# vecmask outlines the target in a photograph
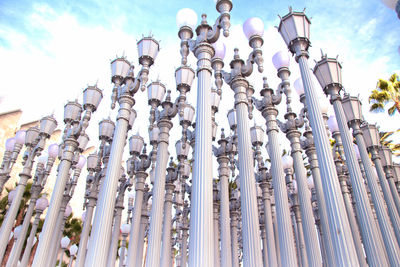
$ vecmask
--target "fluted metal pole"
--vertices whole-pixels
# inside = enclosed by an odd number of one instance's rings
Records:
[[[300,43],[294,42],[294,50],[296,53],[296,59],[299,64],[305,92],[307,108],[314,138],[317,155],[321,173],[321,177],[324,177],[323,189],[325,197],[329,224],[330,234],[334,248],[336,266],[346,266],[344,265],[358,266],[359,264],[352,238],[350,228],[343,201],[340,193],[340,189],[335,169],[332,155],[330,151],[328,138],[326,132],[318,99],[316,94],[311,76],[310,69],[308,65],[308,52],[303,50]]]
[[[42,255],[48,255],[49,251],[51,251],[53,245],[52,240],[54,234],[53,232],[55,228],[60,208],[62,204],[66,184],[69,178],[69,172],[75,152],[78,147],[78,142],[73,138],[67,138],[64,142],[65,146],[61,160],[61,161],[58,167],[58,173],[56,183],[53,189],[51,198],[48,210],[39,241],[32,267],[41,267],[45,266],[49,259]]]
[[[231,232],[231,236],[232,240],[231,245],[232,263],[232,267],[239,267],[239,254],[238,233],[238,215],[237,206],[235,202],[238,200],[234,199],[231,199],[231,208],[230,212],[231,218],[231,227],[230,225]],[[226,248],[224,249],[228,249],[230,248]]]
[[[115,263],[117,257],[118,247],[118,243],[121,231],[122,212],[124,208],[123,203],[124,198],[124,194],[122,193],[118,193],[123,195],[117,197],[117,202],[115,208],[115,213],[113,227],[110,249],[108,252],[108,261],[107,266],[113,266],[111,265]]]
[[[39,191],[40,187],[35,189],[35,185],[31,185],[34,189],[32,193],[30,201],[26,212],[24,218],[21,231],[20,232],[17,240],[11,251],[11,253],[8,259],[6,267],[12,267],[17,265],[20,257],[23,246],[25,242],[25,238],[29,227],[31,218],[35,207],[36,201],[39,195]]]
[[[136,266],[137,257],[143,256],[137,254],[138,251],[139,233],[141,222],[143,204],[145,180],[147,176],[147,172],[137,172],[136,175],[135,191],[136,189],[134,207],[133,211],[131,227],[129,240],[129,244],[127,252],[128,257],[126,267],[132,267]]]
[[[306,139],[304,143],[306,155],[307,155],[311,170],[314,184],[318,207],[318,211],[321,222],[321,233],[327,258],[326,264],[331,267],[334,263],[334,254],[332,242],[330,235],[328,217],[326,207],[326,203],[322,184],[322,180],[315,148],[313,135],[310,128],[308,126],[303,134]]]
[[[123,267],[126,255],[126,240],[127,236],[126,234],[122,234],[122,240],[121,249],[121,253],[119,261],[119,267]],[[114,266],[115,264],[116,259],[113,259],[115,260],[111,262],[109,266]]]
[[[30,258],[33,241],[36,234],[38,225],[39,225],[40,217],[43,211],[36,209],[36,213],[34,221],[32,225],[31,231],[26,244],[25,249],[20,265],[22,267],[28,266],[29,258]]]
[[[168,158],[169,131],[172,127],[172,123],[167,119],[161,119],[157,125],[160,130],[157,151],[157,156],[155,178],[153,190],[153,196],[148,239],[148,248],[146,258],[146,267],[158,267],[160,262],[161,248],[162,223],[164,202],[165,196],[165,190],[166,170]]]
[[[108,253],[110,246],[113,216],[115,204],[115,198],[117,190],[124,147],[125,147],[129,121],[131,113],[131,109],[134,104],[134,99],[127,93],[123,93],[118,100],[120,106],[113,138],[108,165],[107,164],[106,174],[102,182],[101,186],[95,215],[91,232],[91,237],[85,263],[85,266],[92,267],[106,267]]]
[[[280,253],[280,261],[282,266],[297,266],[296,252],[292,228],[290,219],[290,215],[288,197],[285,181],[285,177],[281,160],[281,154],[278,136],[279,130],[276,118],[278,111],[274,106],[280,102],[280,99],[277,95],[273,95],[273,90],[269,88],[265,78],[264,81],[264,88],[261,93],[266,100],[266,104],[261,111],[266,121],[268,140],[269,142],[267,147],[271,162],[271,172],[274,190],[276,210],[276,215],[279,239]]]
[[[182,235],[181,252],[180,250],[181,256],[181,265],[182,267],[186,267],[187,263],[187,251],[188,241],[187,243],[188,235],[188,218],[189,208],[187,203],[184,204],[183,214],[182,219],[183,217],[182,230]]]
[[[356,139],[360,154],[363,164],[367,182],[370,190],[379,225],[379,228],[382,234],[383,240],[386,250],[390,264],[394,264],[400,262],[400,255],[399,246],[396,241],[396,237],[395,232],[400,230],[400,221],[398,216],[394,215],[392,222],[393,228],[391,227],[389,218],[385,204],[384,200],[381,193],[377,182],[377,178],[373,170],[371,159],[369,157],[366,146],[364,141],[362,132],[359,126],[359,122],[354,121],[351,125],[353,129],[353,134]]]
[[[214,182],[213,186],[214,198],[213,204],[213,208],[214,236],[214,248],[215,252],[214,257],[214,267],[220,267],[221,263],[220,250],[221,252],[220,243],[220,237],[219,216],[219,204],[217,184]]]
[[[241,203],[242,225],[243,249],[243,264],[246,266],[262,266],[261,241],[259,230],[259,223],[256,193],[256,183],[253,166],[254,166],[254,160],[252,154],[252,147],[250,137],[250,131],[248,115],[248,103],[246,91],[249,85],[245,78],[237,77],[230,84],[235,93],[235,103],[238,133],[238,148],[240,181]]]
[[[229,182],[228,180],[230,175],[229,162],[229,158],[226,156],[218,156],[217,160],[219,164],[218,173],[219,171],[220,189],[220,213],[221,247],[221,267],[228,267],[232,266],[232,262],[231,249],[230,221],[229,210]]]
[[[378,230],[374,221],[371,208],[365,187],[363,183],[363,178],[361,172],[353,146],[353,139],[349,131],[346,118],[337,86],[331,86],[326,89],[326,93],[330,95],[342,139],[345,157],[353,190],[353,194],[356,205],[357,215],[366,255],[370,266],[378,266],[382,264],[387,264],[386,256],[385,250],[382,250],[382,247],[376,245],[380,240]]]
[[[305,242],[305,238],[303,229],[303,225],[299,207],[299,200],[297,194],[292,194],[293,204],[292,208],[293,210],[295,225],[294,224],[295,229],[297,232],[297,241],[298,250],[300,254],[299,256],[301,260],[301,265],[302,267],[306,267],[315,264],[311,262],[310,262],[307,256],[307,251]],[[322,266],[321,262],[318,266]]]
[[[165,187],[166,187],[165,197],[164,210],[163,230],[162,235],[162,245],[160,262],[159,266],[163,267],[167,267],[172,266],[171,261],[171,252],[172,242],[171,238],[172,224],[172,203],[173,191],[175,187],[172,182],[167,182]]]
[[[149,221],[149,213],[147,209],[147,203],[143,202],[141,218],[140,219],[140,226],[138,238],[137,254],[136,259],[136,266],[141,267],[143,264],[143,250],[145,242],[145,239],[146,229],[148,225]]]
[[[398,214],[387,182],[379,155],[376,147],[369,147],[368,149],[371,154],[372,161],[374,162],[377,173],[379,178],[380,184],[383,194],[387,207],[388,212],[391,220],[395,235],[396,235],[397,243],[400,244],[400,219]]]
[[[390,165],[384,167],[385,172],[389,187],[397,210],[399,215],[400,215],[400,198],[395,185],[393,172]]]
[[[268,251],[268,266],[273,267],[273,266],[277,266],[277,257],[275,245],[275,238],[274,234],[272,216],[271,203],[270,196],[269,185],[267,181],[261,181],[260,185],[262,192],[262,196],[264,212],[265,231],[267,239],[267,247],[263,247],[265,248],[263,249]]]
[[[95,204],[96,204],[96,199],[92,197],[89,196],[89,201],[87,206],[85,220],[80,238],[79,246],[78,248],[78,252],[75,263],[75,267],[83,267],[85,261],[89,236],[90,231],[92,222],[92,218]]]
[[[335,160],[338,177],[345,206],[353,238],[357,254],[360,264],[365,266],[367,264],[363,248],[359,226],[356,219],[356,215],[353,204],[352,205],[352,200],[347,182],[348,178],[346,165],[343,165],[340,159],[336,158]],[[336,142],[336,145],[342,156],[344,157],[343,151],[342,140],[339,132],[335,131],[332,134]]]

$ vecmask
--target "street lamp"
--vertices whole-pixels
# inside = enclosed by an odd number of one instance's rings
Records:
[[[373,147],[378,146],[378,133],[373,126],[369,130],[365,127],[364,135],[360,127],[362,122],[361,102],[357,97],[353,97],[345,93],[343,100],[343,107],[347,118],[348,124],[353,130],[353,135],[356,139],[358,147],[359,155],[362,160],[366,176],[374,205],[383,239],[386,250],[392,263],[398,260],[398,246],[396,245],[395,234],[398,230],[399,217],[395,214],[391,214],[390,209],[388,215],[384,200],[380,191],[375,172],[372,166],[372,163],[367,151],[367,147]],[[383,191],[387,190],[387,183],[384,179],[381,183]],[[390,218],[392,222],[394,231],[391,230],[389,216]],[[390,186],[390,182],[388,178],[389,184]]]

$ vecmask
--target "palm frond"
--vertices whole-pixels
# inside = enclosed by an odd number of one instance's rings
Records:
[[[384,105],[381,103],[375,103],[371,105],[370,108],[370,112],[380,112],[384,111]]]
[[[395,113],[397,109],[397,108],[395,103],[393,106],[388,109],[388,114],[391,116],[393,116]]]

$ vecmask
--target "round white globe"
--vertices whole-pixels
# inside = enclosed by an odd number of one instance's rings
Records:
[[[243,25],[243,30],[245,35],[249,40],[252,36],[256,35],[263,36],[264,30],[264,24],[262,20],[260,18],[256,17],[253,17],[246,20]]]
[[[180,10],[179,10],[176,16],[176,21],[178,28],[180,28],[184,26],[188,26],[189,27],[194,31],[197,23],[197,15],[194,10],[188,8],[184,8]]]
[[[272,61],[274,66],[277,70],[283,67],[289,67],[290,63],[290,58],[288,53],[283,51],[278,51],[280,52],[275,53],[273,57],[272,56]]]
[[[294,87],[298,95],[301,96],[303,93],[304,95],[304,88],[301,76],[300,78],[296,79],[293,85],[294,85]]]

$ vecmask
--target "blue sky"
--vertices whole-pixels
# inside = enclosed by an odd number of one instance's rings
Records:
[[[192,8],[199,15],[207,13],[209,23],[213,24],[218,14],[213,0],[199,1],[154,0],[150,1],[72,1],[19,1],[1,0],[0,5],[0,73],[0,112],[20,108],[24,110],[22,122],[35,120],[54,111],[61,129],[63,106],[67,100],[80,99],[85,85],[97,83],[104,91],[104,98],[88,130],[91,136],[97,136],[97,121],[109,115],[114,119],[116,110],[110,112],[109,106],[112,85],[110,79],[110,60],[123,53],[134,63],[138,72],[136,41],[151,32],[160,41],[161,50],[150,72],[150,81],[160,78],[176,96],[174,72],[180,63],[178,30],[175,21],[177,10],[186,7]],[[250,80],[255,87],[257,97],[262,83],[262,76],[267,76],[271,87],[276,88],[279,82],[270,58],[279,50],[286,50],[284,43],[274,27],[279,24],[278,14],[285,15],[290,4],[296,10],[302,10],[305,6],[307,15],[312,18],[311,32],[310,67],[314,66],[313,60],[319,60],[321,47],[331,57],[338,56],[343,65],[343,80],[346,90],[354,95],[360,94],[363,104],[364,115],[371,122],[379,122],[383,130],[393,130],[399,128],[399,124],[393,126],[393,121],[398,121],[400,114],[389,120],[386,114],[368,114],[368,94],[375,86],[378,78],[387,78],[394,72],[400,73],[400,36],[399,32],[400,22],[394,11],[389,9],[378,0],[350,0],[324,1],[316,0],[294,1],[249,1],[233,1],[231,36],[227,39],[223,38],[227,48],[225,71],[232,56],[233,48],[238,47],[243,59],[251,52],[241,26],[248,17],[258,16],[264,21],[265,27],[263,52],[265,63],[265,70],[263,74],[254,73]],[[224,84],[223,97],[217,117],[217,122],[220,127],[228,128],[226,114],[233,106],[233,92]],[[139,92],[135,97],[137,101],[138,121],[148,123],[147,93]],[[76,192],[73,199],[74,213],[80,210],[83,192]],[[144,123],[136,123],[133,131],[145,136],[147,127]],[[297,64],[291,60],[292,82],[300,75]],[[192,91],[187,98],[195,106],[197,81],[194,81]],[[266,125],[264,120],[254,111],[256,124]],[[180,138],[180,127],[175,127],[177,131],[170,136],[176,139]],[[293,97],[295,111],[299,111],[298,96]],[[197,66],[192,54],[188,59],[192,67]],[[84,179],[80,179],[78,187],[84,190]],[[282,103],[279,117],[282,121],[284,107]],[[315,80],[317,91],[322,97],[322,91]],[[96,145],[93,139],[90,144]]]

